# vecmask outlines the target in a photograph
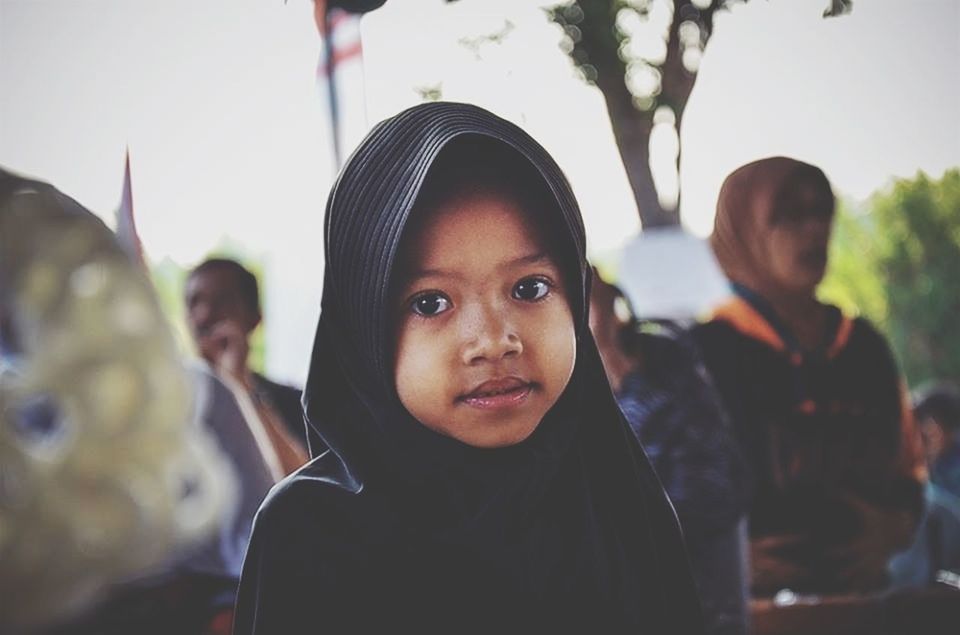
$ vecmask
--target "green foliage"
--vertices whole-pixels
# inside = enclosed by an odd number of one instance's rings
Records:
[[[863,210],[853,209],[847,201],[839,201],[830,248],[830,265],[828,274],[819,288],[819,295],[825,301],[835,304],[850,314],[861,314],[867,317],[880,329],[886,331],[889,311],[883,280],[875,266],[877,247],[875,240],[876,229],[873,217]]]
[[[823,17],[835,17],[848,14],[852,11],[853,1],[851,0],[830,0],[829,4],[824,10]]]
[[[190,355],[194,355],[194,349],[185,320],[184,291],[187,269],[181,267],[169,259],[165,259],[158,264],[151,266],[150,273],[162,310],[167,318],[181,352]]]
[[[560,45],[585,80],[605,91],[629,91],[639,118],[651,118],[659,106],[668,106],[680,120],[694,83],[700,60],[713,31],[715,13],[745,0],[570,0],[546,9],[547,17],[563,29],[564,35]],[[652,45],[657,37],[663,39],[662,46]]]
[[[823,298],[864,314],[887,334],[911,385],[917,385],[929,379],[960,379],[960,329],[956,326],[960,312],[960,169],[951,169],[938,181],[921,173],[912,179],[899,180],[888,190],[875,194],[868,203],[869,214],[856,214],[842,207],[838,215],[831,257],[831,270],[821,289]]]
[[[598,65],[613,65],[621,75],[625,75],[626,65],[619,52],[628,37],[616,24],[616,16],[619,10],[625,8],[624,0],[611,0],[607,2],[580,2],[574,1],[545,9],[549,20],[563,28],[564,32],[561,48],[567,53],[585,81],[595,85],[598,75]]]

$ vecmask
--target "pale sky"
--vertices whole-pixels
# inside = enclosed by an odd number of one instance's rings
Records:
[[[226,236],[264,264],[267,278],[266,301],[268,369],[284,379],[303,380],[319,304],[323,257],[321,247],[323,206],[334,175],[323,97],[314,80],[319,43],[307,0],[0,0],[0,165],[49,181],[111,222],[121,189],[123,150],[130,146],[137,222],[149,259],[194,264]],[[920,169],[937,176],[960,161],[960,0],[858,0],[851,15],[826,21],[820,17],[827,0],[753,0],[719,16],[683,123],[683,212],[685,225],[700,237],[709,233],[716,194],[723,177],[742,163],[771,154],[787,154],[822,166],[839,193],[861,199],[896,176],[912,176]],[[478,103],[520,124],[547,147],[567,174],[582,204],[592,253],[608,253],[622,246],[638,229],[636,214],[598,91],[582,82],[558,46],[561,32],[542,15],[543,0],[392,0],[363,20],[364,73],[348,70],[353,102],[348,136],[358,140],[367,126],[421,100],[416,88],[440,87],[445,99]],[[500,45],[485,44],[475,52],[458,41],[502,30],[507,21],[513,25]],[[366,87],[366,101],[354,90]]]

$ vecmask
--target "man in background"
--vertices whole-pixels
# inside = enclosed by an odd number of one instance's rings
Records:
[[[960,392],[950,383],[939,383],[921,389],[914,396],[914,417],[918,427],[930,477],[924,488],[925,507],[913,543],[908,549],[894,556],[888,565],[893,588],[921,588],[941,582],[954,585],[960,574],[960,468]]]
[[[914,412],[921,435],[930,472],[930,481],[956,497],[960,497],[960,391],[954,385],[943,382],[930,387],[918,396]]]
[[[205,261],[192,270],[186,281],[185,298],[188,325],[199,354],[216,374],[233,392],[242,408],[250,409],[255,416],[250,418],[262,424],[254,433],[260,438],[269,463],[274,463],[287,475],[306,461],[306,435],[301,403],[301,389],[271,381],[250,369],[248,362],[251,335],[262,319],[257,281],[253,274],[236,261],[222,258],[213,258]]]

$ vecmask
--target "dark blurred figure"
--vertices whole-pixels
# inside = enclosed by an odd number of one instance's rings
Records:
[[[631,428],[645,450],[675,508],[682,527],[707,624],[708,634],[745,635],[748,631],[747,591],[744,559],[745,525],[741,520],[745,511],[745,476],[739,449],[720,407],[717,396],[687,334],[668,322],[637,322],[621,289],[603,281],[595,269],[590,301],[590,325],[612,388]]]
[[[960,392],[954,385],[940,384],[922,392],[918,397],[915,409],[915,417],[921,434],[930,471],[930,480],[955,497],[960,497]]]
[[[896,588],[921,588],[940,582],[960,582],[960,499],[945,487],[949,482],[960,486],[960,447],[955,433],[960,423],[960,395],[954,387],[947,384],[940,384],[920,391],[915,400],[914,413],[931,477],[924,490],[925,509],[913,543],[907,550],[895,556],[890,563],[892,583]]]
[[[306,432],[302,410],[300,389],[274,382],[251,370],[248,364],[250,336],[262,319],[257,281],[253,274],[234,260],[216,258],[205,261],[192,270],[186,281],[185,298],[188,325],[200,355],[210,367],[234,392],[241,404],[250,403],[269,441],[267,452],[270,459],[271,449],[283,474],[288,474],[306,461]]]
[[[838,308],[817,301],[816,290],[825,273],[835,200],[828,181],[819,168],[780,156],[753,162],[734,171],[721,187],[711,244],[735,294],[732,300],[717,308],[711,320],[693,330],[732,421],[752,476],[753,494],[749,514],[752,593],[768,597],[785,588],[801,593],[822,594],[872,591],[888,584],[886,565],[891,555],[910,544],[922,509],[922,488],[925,472],[901,378],[885,340],[866,320],[847,318]]]

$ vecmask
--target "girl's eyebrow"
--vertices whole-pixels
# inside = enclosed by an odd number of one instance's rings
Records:
[[[507,269],[519,266],[533,264],[543,264],[553,266],[553,260],[544,252],[537,252],[526,255],[506,261],[496,266],[500,269]],[[420,269],[410,273],[407,279],[412,282],[424,278],[436,277],[445,278],[458,279],[463,277],[458,272],[442,269]]]
[[[552,259],[544,252],[537,252],[532,254],[520,257],[512,260],[504,264],[506,267],[529,264],[548,264],[552,265],[553,263]]]

